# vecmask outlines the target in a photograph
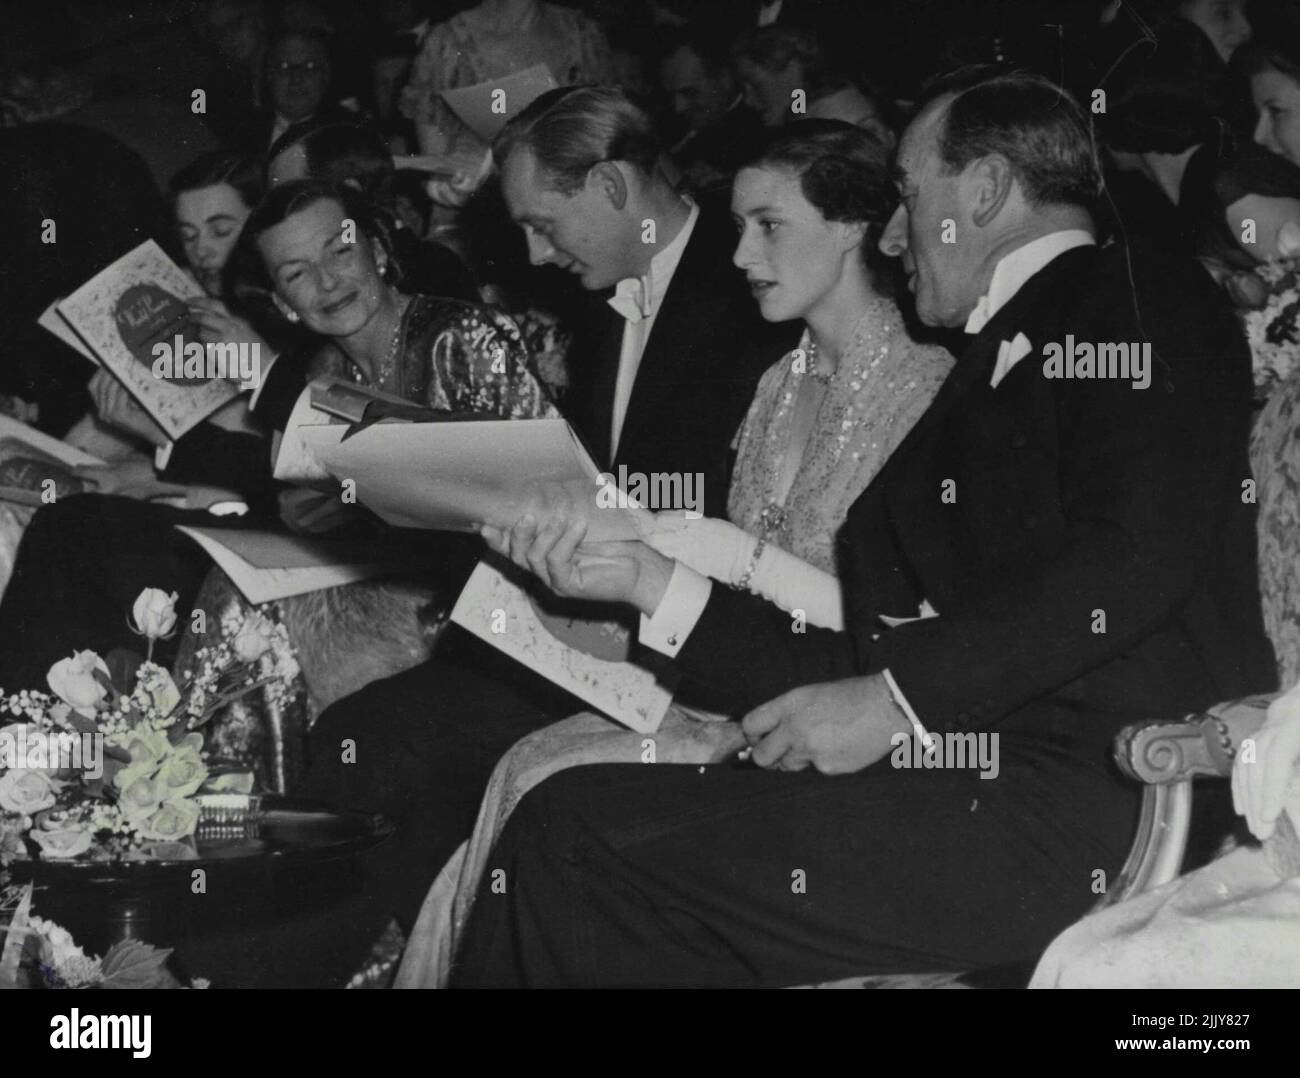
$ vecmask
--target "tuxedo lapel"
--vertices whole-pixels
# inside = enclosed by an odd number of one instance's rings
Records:
[[[612,465],[611,429],[613,412],[613,401],[621,352],[625,320],[602,298],[599,303],[593,305],[589,315],[594,324],[591,328],[592,351],[590,368],[591,388],[590,429],[587,433],[587,441],[597,460],[604,466]]]
[[[709,278],[733,267],[720,265],[717,228],[709,215],[701,213],[666,292],[662,298],[632,386],[620,441],[620,448],[633,443],[644,423],[657,423],[658,417],[646,414],[645,401],[647,387],[675,380],[672,369],[693,354],[692,344],[706,318],[710,307],[722,305],[720,283]],[[606,427],[609,427],[617,365],[616,361],[602,399],[607,402]]]

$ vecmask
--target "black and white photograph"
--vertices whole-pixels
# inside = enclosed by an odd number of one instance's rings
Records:
[[[1300,979],[1300,0],[11,0],[0,16],[0,983],[51,1010],[31,1044],[145,1056],[172,997],[59,997],[67,989],[893,989],[885,1014],[1076,1013],[1074,1031],[1105,1057],[1253,1052],[1282,1030],[1249,1002]],[[275,1021],[244,1002],[249,1029]]]

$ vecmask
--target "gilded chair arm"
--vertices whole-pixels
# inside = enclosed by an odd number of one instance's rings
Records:
[[[1145,785],[1136,835],[1128,858],[1119,875],[1096,906],[1101,909],[1173,881],[1181,871],[1191,823],[1192,779],[1197,776],[1228,777],[1242,741],[1257,732],[1266,717],[1267,707],[1277,694],[1264,694],[1221,703],[1178,722],[1150,722],[1126,727],[1116,738],[1115,755],[1118,766],[1128,776]]]
[[[1126,775],[1144,784],[1169,784],[1202,775],[1226,777],[1230,775],[1234,758],[1242,740],[1254,734],[1264,722],[1268,705],[1277,694],[1265,694],[1217,704],[1203,712],[1189,715],[1179,722],[1151,722],[1128,726],[1117,736],[1115,752],[1117,764]]]

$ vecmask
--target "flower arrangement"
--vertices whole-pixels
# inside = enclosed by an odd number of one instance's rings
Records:
[[[171,950],[157,948],[138,940],[124,940],[114,945],[101,957],[86,954],[65,928],[32,912],[32,884],[0,888],[0,975],[0,988],[183,988],[166,966]],[[188,987],[207,988],[208,981],[195,977]]]
[[[200,817],[199,793],[251,792],[251,775],[210,775],[201,727],[230,702],[261,687],[284,694],[299,670],[285,631],[258,610],[223,622],[218,641],[198,650],[179,687],[167,670],[152,661],[154,643],[174,632],[176,596],[148,587],[135,600],[131,628],[148,642],[146,658],[119,649],[105,661],[92,651],[82,651],[53,665],[47,675],[50,694],[26,690],[0,698],[0,720],[16,720],[0,727],[0,865],[30,858],[53,860],[187,859],[196,856],[193,839]]]
[[[1279,383],[1287,379],[1300,365],[1300,222],[1288,221],[1277,233],[1277,256],[1261,262],[1248,271],[1226,275],[1222,280],[1241,313],[1252,354],[1256,398],[1265,399]]]

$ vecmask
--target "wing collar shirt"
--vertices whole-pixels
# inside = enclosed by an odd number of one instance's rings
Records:
[[[1084,230],[1062,230],[1041,237],[1005,255],[995,267],[987,294],[979,299],[965,326],[965,333],[978,334],[997,312],[1013,298],[1028,280],[1061,254],[1076,247],[1096,244],[1093,235]],[[712,581],[678,561],[662,600],[652,617],[640,617],[639,641],[671,658],[677,655],[702,614],[711,592]],[[928,741],[929,735],[889,671],[885,670],[883,675],[895,700],[908,718],[918,736]],[[935,616],[937,612],[923,601],[919,617]],[[884,619],[890,625],[897,625],[914,618]],[[1004,342],[1003,352],[1011,353],[1011,342]],[[1000,356],[1001,367],[1006,357]]]
[[[687,220],[670,242],[654,255],[647,273],[639,278],[628,278],[620,281],[608,302],[625,320],[612,411],[610,451],[611,463],[616,455],[628,406],[639,367],[659,309],[688,243],[699,215],[699,207],[686,197],[690,210]]]

